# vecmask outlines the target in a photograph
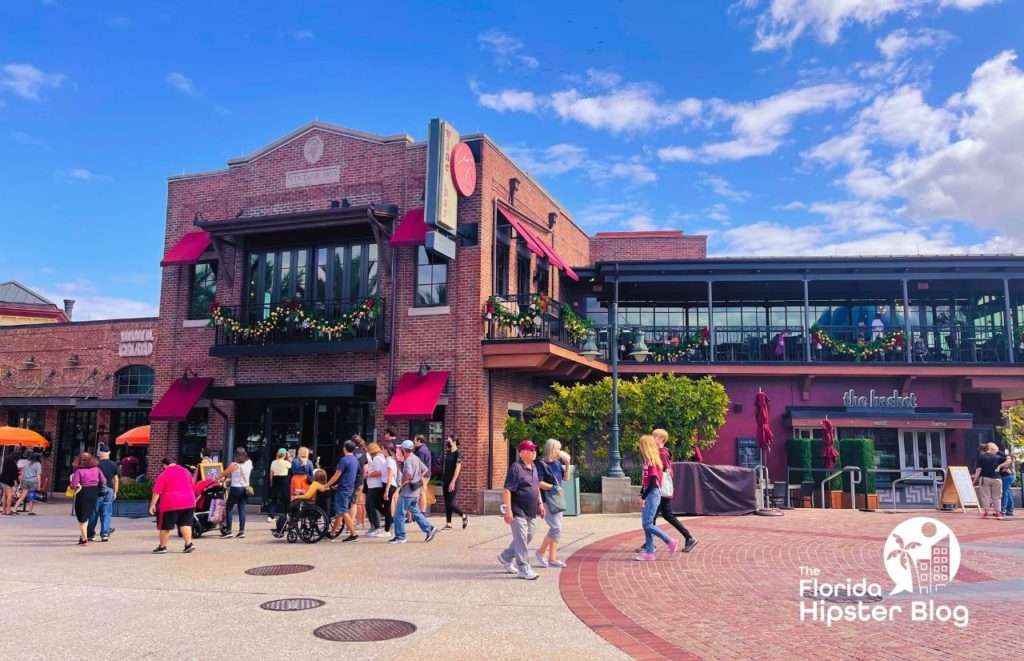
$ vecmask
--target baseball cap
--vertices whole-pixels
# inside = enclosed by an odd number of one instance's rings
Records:
[[[284,448],[278,448],[280,449],[276,452],[278,456],[282,456],[287,455],[287,450]]]
[[[110,451],[108,445],[105,443],[99,443],[97,449],[98,452],[108,452]]]
[[[522,441],[518,446],[518,451],[531,450],[536,450],[536,445],[531,441],[527,439]]]
[[[404,440],[401,445],[404,450],[414,450],[415,448],[414,444],[412,440]]]

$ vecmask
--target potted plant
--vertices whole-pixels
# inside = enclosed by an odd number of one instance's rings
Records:
[[[856,439],[845,439],[839,442],[840,453],[844,466],[855,466],[861,468],[861,482],[856,491],[856,507],[860,509],[873,510],[877,509],[878,501],[876,490],[876,476],[872,469],[875,467],[875,456],[873,439],[858,438]],[[851,507],[850,482],[853,476],[849,473],[843,473],[843,484],[842,507],[847,508]]]
[[[149,505],[152,495],[153,483],[149,481],[140,482],[129,480],[122,480],[119,484],[118,495],[113,504],[113,516],[140,518],[149,516]]]

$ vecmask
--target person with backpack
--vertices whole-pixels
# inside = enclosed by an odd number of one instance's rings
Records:
[[[539,565],[545,568],[564,568],[566,563],[557,559],[557,548],[561,537],[563,514],[566,508],[565,494],[562,486],[564,481],[570,478],[569,454],[561,451],[561,443],[555,439],[548,439],[545,444],[543,459],[537,462],[541,493],[545,507],[544,520],[548,527],[548,531],[539,548],[534,553]]]
[[[668,546],[670,557],[676,553],[678,543],[655,525],[654,520],[662,499],[661,488],[665,474],[662,459],[657,447],[657,443],[652,435],[643,435],[640,439],[640,451],[643,459],[641,499],[643,500],[642,521],[645,538],[644,552],[633,558],[638,561],[651,561],[655,559],[654,550],[654,536],[660,539]]]
[[[1015,458],[1012,453],[1012,450],[1008,447],[1006,451],[999,453],[1006,458],[998,468],[998,473],[1002,483],[1002,500],[1001,513],[1005,516],[1014,516],[1015,509],[1013,495],[1011,491],[1012,486],[1016,480],[1017,467]]]
[[[684,539],[683,553],[689,553],[698,542],[676,516],[672,510],[671,503],[674,492],[674,472],[671,454],[666,446],[669,436],[667,431],[659,428],[653,431],[652,435],[655,439],[664,469],[667,473],[667,479],[663,480],[661,491],[662,497],[661,502],[655,516],[655,523],[659,515],[682,535]],[[638,548],[637,553],[641,552]]]

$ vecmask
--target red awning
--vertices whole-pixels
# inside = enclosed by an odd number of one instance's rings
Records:
[[[208,232],[193,232],[186,235],[166,253],[160,265],[165,266],[181,264],[195,264],[206,249],[210,246],[211,238]]]
[[[571,269],[566,261],[552,248],[528,229],[526,218],[513,209],[506,208],[499,206],[498,210],[502,217],[508,221],[519,233],[526,242],[531,251],[540,256],[548,259],[553,265],[575,281],[579,281],[579,276]]]
[[[515,229],[531,251],[542,257],[547,257],[547,253],[540,247],[539,242],[529,229],[526,228],[525,223],[519,219],[514,211],[498,207],[499,214]]]
[[[407,372],[403,374],[384,414],[385,418],[400,419],[430,419],[436,407],[449,376],[449,371],[436,371],[420,376],[418,372]]]
[[[430,229],[424,219],[424,209],[410,209],[401,219],[390,241],[390,246],[394,247],[399,246],[421,246],[425,244],[425,235]]]
[[[191,378],[186,382],[181,379],[176,379],[168,390],[153,408],[150,417],[150,421],[180,421],[185,420],[190,412],[212,381],[212,378]]]

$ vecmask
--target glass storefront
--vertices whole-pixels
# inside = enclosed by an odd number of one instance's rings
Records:
[[[58,435],[55,461],[56,481],[53,488],[57,490],[65,488],[69,482],[72,472],[71,464],[78,455],[87,450],[91,451],[95,450],[97,412],[93,410],[65,410],[60,412],[58,420]]]

